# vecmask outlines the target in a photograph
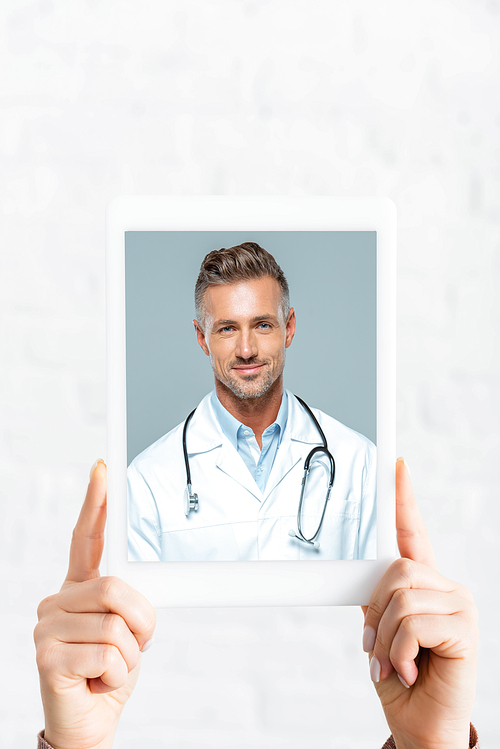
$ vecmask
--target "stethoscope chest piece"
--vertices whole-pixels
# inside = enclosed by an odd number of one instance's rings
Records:
[[[186,488],[185,501],[185,514],[187,518],[191,510],[198,511],[199,503],[198,495],[195,493],[193,493],[191,484],[189,483]]]

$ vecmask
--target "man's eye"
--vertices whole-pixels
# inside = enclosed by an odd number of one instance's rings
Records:
[[[259,326],[259,328],[268,329],[272,328],[270,327],[272,326],[268,323],[260,323]]]
[[[226,326],[222,328],[221,327],[220,332],[231,332],[233,330],[232,326]]]

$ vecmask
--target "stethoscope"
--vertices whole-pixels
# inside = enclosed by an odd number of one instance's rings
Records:
[[[328,448],[326,437],[313,413],[307,404],[299,397],[295,396],[300,403],[308,413],[315,425],[321,437],[323,444],[312,449],[309,453],[304,463],[304,473],[302,481],[297,517],[297,531],[290,529],[288,535],[319,549],[320,543],[316,540],[321,530],[328,502],[334,482],[335,472],[335,461]],[[310,538],[306,538],[303,533],[301,519],[307,478],[309,474],[311,460],[317,453],[324,453],[330,461],[330,473],[327,491],[319,524],[317,530]],[[199,499],[197,493],[193,494],[189,461],[186,443],[187,427],[196,410],[196,407],[186,418],[183,429],[182,440],[187,482],[187,492],[185,500],[185,512],[186,518],[192,510],[198,511],[199,505]]]

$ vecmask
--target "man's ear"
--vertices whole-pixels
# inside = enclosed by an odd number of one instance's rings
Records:
[[[200,346],[203,350],[206,355],[210,356],[208,347],[206,343],[205,335],[198,321],[194,320],[193,319],[193,323],[196,331],[197,340]]]
[[[285,347],[287,348],[290,346],[295,334],[296,323],[296,319],[295,315],[294,308],[291,308],[287,318],[286,327],[286,334]]]

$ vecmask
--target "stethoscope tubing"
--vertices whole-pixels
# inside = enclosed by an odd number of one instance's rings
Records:
[[[297,533],[290,531],[289,535],[293,536],[299,540],[319,548],[319,544],[316,540],[320,533],[334,481],[335,475],[335,461],[328,448],[326,437],[318,421],[309,406],[299,397],[295,395],[295,397],[306,411],[314,423],[321,437],[323,444],[312,449],[307,456],[304,463],[304,474],[302,480],[297,516]],[[304,536],[301,523],[302,511],[307,479],[309,474],[311,461],[317,453],[323,453],[330,461],[330,474],[327,492],[319,524],[315,533],[309,539]],[[192,509],[197,511],[199,507],[198,495],[193,493],[189,460],[187,448],[187,431],[188,425],[196,411],[196,407],[187,417],[184,424],[182,436],[183,453],[186,471],[187,493],[185,513],[187,517]]]
[[[335,475],[335,461],[332,455],[328,449],[327,439],[320,425],[312,411],[306,403],[299,397],[294,395],[307,412],[313,421],[323,441],[323,445],[313,448],[309,453],[304,463],[304,471],[297,515],[297,522],[298,538],[304,542],[313,545],[320,533],[334,481]],[[306,538],[302,530],[301,520],[302,514],[302,507],[304,498],[307,479],[310,469],[310,463],[315,454],[322,453],[328,457],[330,464],[330,477],[323,509],[318,527],[316,531],[310,538]]]

